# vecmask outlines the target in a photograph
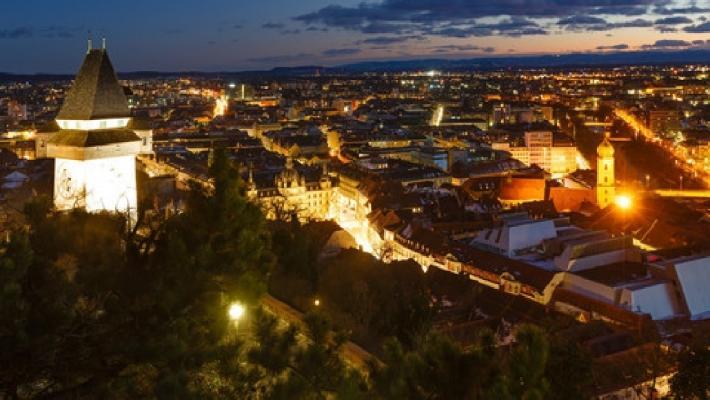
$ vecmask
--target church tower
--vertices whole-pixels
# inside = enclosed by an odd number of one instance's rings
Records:
[[[49,140],[47,146],[48,157],[55,158],[54,179],[54,205],[59,211],[80,208],[90,212],[108,211],[126,215],[132,224],[137,219],[136,156],[141,150],[141,138],[132,130],[128,128],[131,118],[127,99],[118,81],[104,45],[102,49],[93,49],[89,40],[89,47],[82,65],[72,85],[56,118],[59,129]]]
[[[597,205],[602,209],[606,207],[614,201],[615,193],[614,152],[613,146],[609,140],[609,135],[606,133],[604,139],[597,149]]]

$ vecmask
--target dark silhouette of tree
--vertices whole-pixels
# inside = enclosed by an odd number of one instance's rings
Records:
[[[277,399],[313,399],[340,398],[364,398],[366,387],[362,378],[355,372],[347,368],[340,355],[340,350],[346,338],[340,334],[332,333],[330,323],[322,315],[311,313],[304,318],[306,337],[299,335],[293,327],[279,329],[275,318],[261,312],[256,318],[254,332],[257,345],[249,351],[248,357],[266,382],[261,387],[260,396]]]
[[[156,228],[140,227],[128,232],[125,221],[118,216],[78,212],[54,213],[48,208],[49,202],[41,201],[27,205],[28,232],[16,232],[8,243],[0,244],[0,275],[4,289],[0,294],[0,383],[3,397],[47,398],[114,397],[187,397],[199,390],[201,377],[217,367],[238,372],[233,363],[241,351],[238,343],[229,339],[230,325],[226,312],[229,301],[237,299],[247,304],[254,304],[263,290],[272,261],[264,219],[258,208],[245,201],[237,174],[222,154],[218,154],[212,166],[213,190],[194,185],[185,212],[170,218]]]
[[[395,336],[405,345],[410,346],[414,343],[415,338],[428,331],[433,312],[424,274],[418,264],[412,261],[399,261],[386,264],[368,254],[355,250],[346,250],[325,264],[321,278],[320,293],[325,299],[324,303],[335,312],[345,314],[348,320],[358,325],[366,331],[377,334],[382,337]]]
[[[682,399],[704,400],[710,398],[710,348],[707,337],[700,343],[695,343],[689,348],[685,350],[679,355],[678,366],[678,370],[671,380],[671,389],[675,398]]]
[[[512,348],[496,347],[493,335],[484,329],[471,347],[464,350],[447,338],[435,335],[428,336],[412,350],[407,351],[396,341],[391,341],[386,344],[382,361],[384,365],[373,363],[371,367],[372,392],[380,399],[545,399],[550,388],[544,376],[548,350],[546,338],[540,328],[524,325],[519,328]]]
[[[593,395],[593,381],[592,368],[593,360],[589,351],[579,344],[579,342],[573,339],[557,335],[549,338],[550,344],[550,351],[545,374],[551,389],[546,398],[559,400],[574,399],[590,399]]]
[[[545,399],[549,390],[549,385],[545,376],[545,369],[549,355],[549,345],[544,333],[540,328],[530,325],[522,325],[518,330],[515,337],[516,341],[512,348],[507,364],[507,373],[502,375],[506,388],[505,392],[514,399],[537,400]]]

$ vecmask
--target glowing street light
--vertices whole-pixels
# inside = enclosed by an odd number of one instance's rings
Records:
[[[314,306],[319,307],[320,305],[320,301],[317,297],[314,301]]]
[[[236,302],[231,304],[228,310],[228,314],[230,319],[236,323],[237,322],[242,318],[245,312],[245,309],[243,305],[239,303]]]
[[[623,210],[628,210],[631,208],[632,204],[632,200],[630,196],[626,195],[619,195],[615,197],[615,205],[619,208]]]

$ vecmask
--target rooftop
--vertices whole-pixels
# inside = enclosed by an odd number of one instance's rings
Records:
[[[56,119],[61,120],[84,120],[114,118],[125,118],[130,117],[130,113],[127,100],[123,90],[118,81],[113,67],[105,49],[90,49],[87,54],[71,88],[68,92],[63,105]]]

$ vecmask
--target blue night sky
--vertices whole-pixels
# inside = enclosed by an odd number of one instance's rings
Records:
[[[427,57],[458,58],[525,54],[705,48],[710,46],[710,0],[374,0],[370,1],[330,0],[125,0],[3,0],[0,18],[0,71],[22,73],[73,73],[78,67],[86,47],[87,31],[92,31],[97,47],[102,35],[106,36],[113,61],[119,71],[149,70],[172,71],[198,70],[209,71],[246,70],[298,65],[334,65],[355,61]]]

